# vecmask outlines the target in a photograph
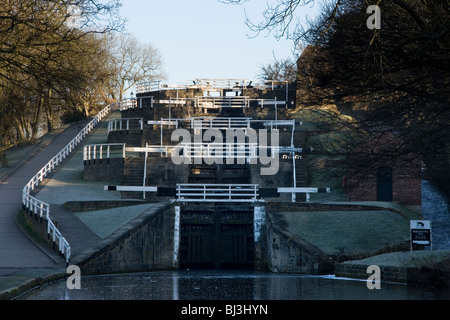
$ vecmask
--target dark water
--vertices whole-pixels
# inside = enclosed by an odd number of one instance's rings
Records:
[[[81,289],[68,290],[65,280],[48,284],[22,295],[19,299],[26,300],[450,300],[450,289],[442,290],[382,282],[381,289],[368,289],[365,280],[345,279],[332,276],[316,276],[285,274],[277,274],[247,271],[235,271],[186,270],[182,271],[158,272],[81,277]],[[441,194],[437,190],[431,183],[424,181],[422,185],[422,207],[424,218],[432,221],[433,239],[433,249],[450,249],[449,233],[450,229],[450,216],[447,198]]]
[[[277,274],[249,271],[238,271],[185,270],[181,271],[153,272],[143,273],[81,277],[81,289],[67,289],[65,280],[48,284],[22,295],[19,299],[28,300],[373,300],[450,300],[450,290],[434,290],[417,287],[391,283],[381,283],[381,289],[368,289],[365,280],[359,280],[339,278],[332,276],[313,276],[293,274]]]

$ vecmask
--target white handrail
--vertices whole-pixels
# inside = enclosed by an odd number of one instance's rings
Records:
[[[249,161],[258,157],[258,147],[257,143],[244,143],[240,144],[230,143],[200,143],[192,142],[190,143],[180,143],[179,147],[183,149],[183,156],[189,159],[193,158],[216,157],[230,158],[241,159],[245,159]]]
[[[263,200],[258,199],[259,193],[257,184],[176,184],[176,200],[182,202],[256,202]]]
[[[191,129],[247,129],[251,127],[251,118],[243,118],[235,117],[237,118],[215,117],[190,117],[191,125]]]
[[[95,144],[85,145],[83,149],[83,161],[89,160],[104,159],[109,159],[113,155],[119,155],[119,157],[125,158],[126,143],[109,143],[107,144]],[[113,149],[112,147],[118,147]]]
[[[250,99],[245,96],[231,97],[223,96],[216,97],[203,96],[195,98],[197,108],[198,107],[208,108],[229,107],[248,107]]]
[[[151,92],[165,90],[177,90],[199,88],[207,90],[232,89],[255,88],[262,90],[264,89],[269,90],[274,90],[281,86],[287,89],[289,84],[288,81],[269,80],[259,81],[248,79],[207,79],[199,78],[201,79],[177,81],[176,85],[161,84],[161,81],[141,81],[136,86],[136,90],[138,94],[147,92]]]
[[[138,94],[140,93],[149,92],[160,91],[161,89],[161,81],[142,81],[136,84],[136,90]]]
[[[73,139],[56,155],[45,165],[40,169],[36,175],[32,177],[24,187],[22,193],[22,207],[30,212],[40,216],[48,221],[47,229],[47,233],[49,237],[51,236],[54,243],[57,244],[60,253],[65,256],[66,262],[67,264],[69,262],[71,254],[71,249],[69,244],[50,218],[50,205],[38,199],[30,194],[48,174],[54,170],[56,166],[62,162],[70,152],[74,150],[76,146],[80,143],[85,136],[90,133],[95,126],[107,115],[113,110],[116,110],[120,104],[112,104],[107,106],[98,113]]]
[[[109,121],[108,126],[108,134],[113,131],[132,130],[143,130],[143,118],[121,118],[119,119],[113,119]],[[136,123],[138,124],[136,127]]]
[[[137,108],[138,104],[137,103],[137,99],[133,98],[127,98],[113,104],[113,106],[121,111],[129,109]]]

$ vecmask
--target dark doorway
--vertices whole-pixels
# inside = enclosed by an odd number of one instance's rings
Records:
[[[392,201],[393,199],[393,185],[392,172],[392,168],[386,167],[380,167],[377,171],[377,201]]]

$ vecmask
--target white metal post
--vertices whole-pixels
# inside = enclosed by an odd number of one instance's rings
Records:
[[[162,149],[163,146],[163,118],[161,118],[160,131],[160,145]],[[161,152],[161,156],[162,158],[162,154]]]
[[[145,187],[146,173],[147,162],[148,152],[148,143],[146,143],[145,159],[144,164],[143,182],[143,187]],[[145,191],[143,191],[143,199],[145,199]]]
[[[277,97],[275,97],[275,121],[277,121]],[[278,128],[278,126],[276,123],[276,128]]]
[[[169,130],[171,127],[171,97],[169,97]]]
[[[295,157],[295,152],[292,152],[293,166],[293,187],[296,188],[296,174]],[[294,191],[292,194],[292,199],[291,197],[292,202],[296,202],[296,194]]]

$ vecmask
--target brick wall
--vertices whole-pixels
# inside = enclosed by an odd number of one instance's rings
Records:
[[[348,171],[346,177],[346,199],[352,201],[377,201],[377,173],[378,169],[383,167],[392,169],[392,201],[407,205],[421,205],[421,161],[418,156],[413,154],[405,155],[396,155],[397,146],[401,143],[400,139],[392,134],[384,132],[381,136],[377,136],[355,151],[352,155],[347,158],[347,165]]]
[[[407,168],[397,165],[392,168],[392,201],[407,205],[421,205],[421,186],[420,167],[412,165],[409,173],[404,172]],[[377,201],[377,184],[376,169],[373,169],[369,174],[366,169],[364,177],[358,174],[347,176],[346,197],[349,201]]]

